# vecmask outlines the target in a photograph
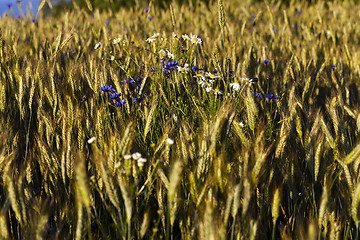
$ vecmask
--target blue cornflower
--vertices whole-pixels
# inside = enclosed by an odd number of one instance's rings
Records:
[[[21,19],[21,16],[19,15],[16,17],[19,19]]]
[[[214,68],[212,72],[214,74],[218,73],[216,72],[218,71]]]
[[[153,72],[158,68],[155,67],[151,67],[149,71],[149,72]]]
[[[105,23],[108,24],[109,24],[109,20],[106,20]]]
[[[265,60],[264,63],[266,66],[269,62],[269,60]]]
[[[297,25],[293,25],[295,26],[292,26],[292,29],[297,29]]]
[[[74,55],[74,51],[70,51],[70,54]]]
[[[258,94],[253,93],[255,92],[251,92],[251,93],[254,97],[258,98],[262,95],[260,93]]]
[[[141,77],[137,77],[136,80],[136,82],[139,82],[143,80],[143,78]]]
[[[271,100],[275,100],[279,98],[278,97],[277,95],[269,94],[268,95],[264,95],[265,97]]]
[[[12,8],[12,3],[7,3],[7,6],[9,9]]]
[[[137,85],[139,86],[136,86],[136,91],[139,91],[141,87],[141,84]]]
[[[111,86],[113,85],[108,86],[104,85],[106,86],[101,87],[101,91],[106,92],[110,92],[111,91],[115,92],[118,91]]]
[[[68,55],[65,53],[63,53],[62,56],[65,57]]]
[[[134,80],[130,79],[126,80],[123,80],[120,82],[124,83],[129,84],[133,84],[136,82]]]
[[[120,97],[121,95],[121,93],[114,93],[110,94],[109,98],[112,99],[116,99]]]
[[[297,14],[301,14],[303,12],[301,10],[297,10],[296,12]]]
[[[163,66],[163,70],[164,76],[169,78],[171,75],[171,71],[175,69],[176,66],[178,66],[178,62],[176,61],[172,61],[174,62],[166,62]]]
[[[274,28],[273,31],[275,33],[277,33],[278,30]]]
[[[336,64],[334,65],[329,66],[331,67],[331,70],[333,70],[338,66]]]
[[[203,68],[199,68],[195,66],[193,66],[192,69],[194,71],[204,71],[204,69]]]
[[[258,16],[255,14],[251,17],[256,18]]]
[[[115,102],[115,106],[118,107],[119,107],[125,104],[126,101],[123,99],[119,100],[121,101]]]
[[[149,21],[150,19],[150,21],[154,19],[154,17],[147,17]]]
[[[33,23],[37,20],[35,18],[31,20]]]
[[[145,99],[145,96],[143,96],[139,98],[133,97],[133,102],[139,102],[139,103]]]
[[[28,38],[25,38],[24,41],[27,42],[28,40]]]
[[[149,8],[146,8],[145,10],[146,14],[149,10]]]
[[[317,75],[317,72],[315,70],[313,74],[316,78]]]
[[[145,90],[145,94],[149,94],[148,95],[152,92],[149,90]]]

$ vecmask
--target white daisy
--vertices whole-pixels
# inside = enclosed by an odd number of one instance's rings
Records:
[[[88,139],[87,143],[90,144],[92,144],[96,139],[97,138],[93,137],[89,139]]]
[[[169,138],[168,137],[166,141],[169,145],[173,145],[174,144],[174,140],[173,140]]]
[[[113,44],[117,44],[120,43],[121,39],[122,38],[115,38],[117,39],[113,39]]]
[[[224,93],[223,92],[217,88],[216,87],[213,91],[215,95],[219,95]]]
[[[209,72],[205,74],[206,76],[207,77],[213,79],[221,78],[220,77],[220,76],[216,74],[210,73]]]
[[[201,78],[202,80],[206,80],[206,76],[200,73],[192,77]]]
[[[189,70],[188,65],[188,64],[183,65],[185,66],[178,66],[180,65],[177,66],[178,72],[184,73],[188,73]]]
[[[240,87],[241,88],[239,83],[237,82],[233,82],[235,83],[230,83],[230,88],[231,88],[235,91],[240,91]]]
[[[190,41],[194,44],[201,44],[202,42],[201,38],[195,35],[191,35]]]
[[[150,43],[156,40],[156,38],[150,37],[144,41],[146,41],[146,42]]]
[[[200,80],[198,83],[201,87],[205,88],[209,86],[208,82],[207,82],[204,80]]]
[[[144,162],[145,163],[148,161],[144,158],[140,158],[137,160],[137,164],[139,167],[143,167],[144,166]]]
[[[209,86],[205,88],[205,91],[209,93],[213,90],[211,86]]]
[[[101,46],[101,42],[98,42],[95,46],[94,48],[95,50]]]
[[[126,154],[128,155],[124,155],[124,159],[127,160],[132,158],[132,155]]]
[[[153,34],[152,38],[156,38],[161,34],[158,33],[154,33],[156,34]]]
[[[174,54],[169,51],[167,51],[167,56],[170,58],[174,59]]]
[[[139,160],[137,159],[141,158],[142,155],[138,152],[137,152],[133,154],[132,153],[132,158],[135,160]]]
[[[184,40],[190,40],[189,36],[187,34],[183,34],[182,37]]]

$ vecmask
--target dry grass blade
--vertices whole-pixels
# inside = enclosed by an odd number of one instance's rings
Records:
[[[351,204],[351,214],[354,221],[357,227],[358,225],[359,227],[360,217],[360,210],[359,212],[360,206],[360,183],[357,183],[356,186],[355,190],[353,193]]]
[[[169,189],[170,183],[163,170],[161,169],[158,170],[158,175],[162,181],[164,185],[167,190]]]
[[[126,217],[128,226],[127,232],[128,230],[128,239],[132,238],[131,237],[131,225],[132,211],[133,207],[131,195],[130,191],[126,185],[124,184],[128,181],[125,181],[125,179],[118,175],[117,181],[120,187],[121,192],[124,200],[126,213]]]
[[[280,190],[281,189],[277,188],[274,193],[273,195],[273,199],[271,208],[272,218],[273,220],[273,224],[275,224],[277,219],[278,219],[279,215],[280,201],[281,201]]]
[[[146,212],[144,215],[140,230],[140,237],[143,238],[144,238],[145,235],[150,223],[150,219],[151,215],[150,217],[149,212]]]
[[[235,133],[240,139],[245,148],[248,149],[250,146],[250,142],[249,140],[244,133],[241,126],[240,125],[240,124],[234,121],[232,124],[232,128]]]
[[[325,134],[327,140],[331,148],[333,149],[335,148],[335,144],[334,139],[331,134],[323,118],[321,118],[321,120],[322,128]]]
[[[314,159],[314,171],[315,181],[319,180],[318,179],[318,177],[320,166],[321,156],[322,150],[323,140],[321,140],[319,145],[317,146]]]
[[[242,210],[242,216],[244,217],[246,213],[247,213],[251,198],[251,185],[247,178],[245,179],[243,183],[243,193]]]
[[[87,185],[86,173],[85,168],[84,160],[80,153],[79,153],[77,158],[78,160],[75,169],[76,191],[77,189],[77,200],[75,200],[82,203],[86,209],[90,210],[90,205],[92,201],[91,200]]]
[[[245,99],[245,104],[246,108],[247,116],[248,123],[251,130],[254,131],[255,127],[255,119],[257,115],[258,111],[254,100],[251,94],[250,89],[248,87],[247,96]]]
[[[280,139],[278,144],[277,145],[275,152],[275,158],[278,158],[283,154],[286,143],[286,141],[288,137],[288,131],[286,127],[287,123],[283,122],[280,133]]]
[[[157,98],[155,98],[152,104],[152,105],[151,109],[147,117],[145,126],[144,131],[144,135],[143,139],[145,140],[148,133],[149,133],[154,116],[156,108],[157,108]]]
[[[319,206],[318,221],[318,225],[321,226],[326,222],[325,220],[326,216],[327,206],[329,198],[328,192],[328,188],[325,184],[324,189],[321,197],[321,201]],[[326,178],[324,182],[326,183]]]
[[[6,217],[2,214],[4,213],[0,213],[0,237],[3,239],[10,239],[7,225],[6,221]]]
[[[267,152],[262,152],[257,159],[253,168],[252,173],[252,180],[255,185],[258,181],[259,176],[262,169],[265,163],[267,157],[271,150],[273,145],[272,145],[265,151]]]
[[[44,6],[47,1],[48,0],[42,0],[38,8],[37,12],[39,13]]]
[[[77,207],[77,221],[76,226],[75,239],[78,240],[83,239],[82,233],[83,223],[82,225],[83,219],[83,207],[81,203],[82,202],[79,202],[76,207]]]
[[[340,160],[336,161],[341,165],[344,171],[345,176],[348,186],[350,190],[350,192],[353,192],[354,189],[353,182],[348,166],[342,161]]]
[[[360,151],[360,143],[358,144],[357,144],[349,154],[345,157],[344,162],[345,164],[349,164],[355,161],[359,161]],[[356,165],[358,165],[357,163]]]
[[[90,0],[85,0],[86,3],[88,8],[91,12],[93,12],[93,8],[91,3]]]

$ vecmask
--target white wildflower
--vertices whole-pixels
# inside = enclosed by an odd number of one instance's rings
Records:
[[[216,87],[213,91],[215,95],[219,95],[224,93],[223,92],[217,88]]]
[[[191,35],[190,41],[194,44],[201,44],[202,42],[201,38],[195,35]]]
[[[205,76],[211,79],[216,79],[221,77],[219,75],[207,72],[206,74],[205,72]]]
[[[169,145],[173,145],[174,144],[174,140],[173,140],[169,138],[168,137],[166,141]]]
[[[94,137],[90,137],[92,138],[88,139],[87,143],[90,144],[91,144],[97,139]]]
[[[137,152],[133,154],[132,153],[132,158],[135,160],[139,160],[137,159],[141,158],[142,155],[138,152]]]
[[[121,39],[120,37],[118,38],[113,40],[113,44],[117,44],[120,43]]]
[[[233,82],[235,83],[230,83],[230,88],[234,90],[235,91],[240,91],[241,87],[239,83],[237,82]]]
[[[101,42],[99,42],[95,45],[94,49],[96,50],[97,48],[101,47]]]
[[[184,40],[190,40],[189,36],[187,34],[183,34],[182,37]]]
[[[146,41],[146,42],[150,43],[156,40],[156,38],[150,37],[144,41]]]
[[[144,165],[147,161],[148,160],[144,158],[140,158],[137,160],[137,164],[139,167],[143,167]]]
[[[205,91],[209,93],[213,90],[211,86],[209,86],[205,88]]]

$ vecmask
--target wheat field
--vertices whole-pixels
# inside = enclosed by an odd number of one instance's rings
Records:
[[[183,4],[173,3],[164,8],[150,2],[125,9],[100,11],[88,1],[87,9],[74,4],[71,11],[65,11],[60,14],[16,17],[6,16],[0,19],[0,239],[337,239],[357,239],[359,235],[360,211],[360,142],[359,87],[360,7],[352,2],[335,3],[319,1],[313,4],[294,0],[288,5],[275,2],[230,1],[220,0],[205,4],[199,1]]]

